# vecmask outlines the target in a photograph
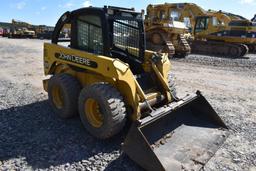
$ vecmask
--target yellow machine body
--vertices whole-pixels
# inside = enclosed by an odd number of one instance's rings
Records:
[[[108,7],[100,8],[88,7],[65,13],[61,16],[55,27],[51,43],[44,43],[44,72],[47,77],[43,82],[44,88],[48,93],[50,104],[58,115],[63,118],[67,118],[75,116],[79,113],[82,124],[90,134],[100,139],[107,139],[121,132],[129,119],[130,121],[129,131],[122,144],[123,151],[134,161],[146,170],[174,170],[172,168],[200,170],[214,154],[227,137],[228,128],[208,102],[199,91],[183,98],[178,98],[175,90],[170,61],[167,53],[161,53],[145,50],[145,34],[142,15],[131,9],[115,7]],[[66,24],[71,24],[71,39],[63,39],[60,35]]]
[[[12,26],[11,31],[8,36],[8,37],[13,38],[35,38],[36,34],[33,28],[33,26],[28,23],[16,20],[13,19],[12,22]]]
[[[196,48],[196,51],[202,49],[202,45],[206,45],[206,48],[209,53],[211,53],[210,49],[214,49],[213,52],[219,51],[219,54],[223,54],[230,55],[229,51],[237,51],[237,54],[230,54],[237,56],[242,56],[247,53],[248,49],[253,53],[256,49],[256,25],[241,16],[221,11],[216,11],[210,10],[206,11],[197,5],[192,3],[166,3],[155,6],[165,6],[168,10],[168,15],[172,16],[173,20],[176,21],[184,22],[187,27],[190,28],[191,33],[193,36],[194,40],[199,40],[208,41],[208,43],[203,42],[202,44],[198,41],[190,47]],[[226,49],[223,49],[223,46],[226,47]]]
[[[52,75],[62,73],[68,73],[77,78],[82,85],[84,86],[99,82],[105,81],[110,83],[118,89],[124,97],[126,97],[125,101],[133,108],[134,113],[130,116],[134,120],[140,119],[141,114],[140,105],[142,103],[146,100],[150,100],[160,95],[160,92],[152,92],[150,95],[146,96],[137,82],[134,76],[129,67],[129,65],[119,60],[104,56],[101,56],[74,49],[72,49],[57,45],[53,44],[45,43],[44,46],[44,69],[45,75]],[[171,66],[170,62],[166,53],[160,63],[156,66],[158,71],[159,71],[158,75],[163,78],[164,82],[159,81],[166,90],[165,95],[168,96],[167,81],[168,71],[170,70]],[[155,53],[151,51],[146,51],[145,56],[145,61],[143,65],[144,69],[148,72],[155,72],[152,68],[151,56]],[[94,69],[83,64],[90,61],[96,62],[98,67]],[[83,72],[79,72],[74,70],[69,66],[74,66],[83,69]],[[69,58],[74,58],[76,57],[80,57],[76,62],[63,60]],[[44,81],[44,88],[47,92],[48,79]],[[54,54],[62,54],[62,57],[56,58]],[[169,95],[168,102],[173,101]],[[67,55],[69,56],[64,56],[64,54]],[[85,60],[80,60],[83,58]]]

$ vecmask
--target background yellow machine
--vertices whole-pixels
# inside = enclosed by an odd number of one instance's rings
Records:
[[[145,27],[147,44],[147,48],[151,50],[165,52],[165,53],[169,53],[169,56],[182,57],[183,57],[187,56],[190,52],[190,47],[188,43],[185,38],[185,35],[189,32],[187,27],[185,26],[183,22],[175,21],[172,18],[172,14],[169,13],[169,9],[168,6],[164,5],[148,5],[145,20]]]
[[[199,91],[193,95],[187,96],[181,99],[177,98],[169,59],[167,54],[161,54],[145,50],[145,44],[143,22],[141,13],[137,13],[130,9],[113,7],[96,8],[92,7],[77,10],[63,14],[56,25],[53,34],[52,43],[44,43],[44,71],[46,76],[51,76],[43,81],[44,89],[48,92],[50,104],[58,115],[63,118],[73,117],[79,113],[82,122],[87,131],[94,136],[101,139],[109,138],[122,131],[127,121],[133,121],[122,146],[125,153],[133,160],[147,170],[170,170],[174,168],[199,170],[204,167],[205,163],[211,158],[226,138],[227,128],[215,111]],[[71,36],[69,40],[60,38],[61,31],[66,24],[71,24]]]
[[[28,23],[16,20],[13,19],[12,22],[12,26],[10,30],[10,33],[8,35],[9,38],[34,38],[36,37],[36,33],[35,32],[32,28],[32,27],[33,26]]]
[[[240,57],[245,55],[249,51],[254,52],[256,43],[256,28],[253,23],[246,19],[238,15],[233,14],[220,11],[214,11],[212,10],[206,11],[200,7],[195,4],[191,3],[166,3],[165,6],[169,8],[169,13],[172,17],[174,21],[181,21],[185,23],[187,27],[189,27],[192,34],[193,34],[195,41],[191,41],[191,48],[193,53],[200,53],[205,54],[235,57]]]
[[[9,31],[6,36],[6,37],[13,38],[32,38],[47,39],[51,39],[54,27],[43,25],[33,25],[26,22],[12,19],[12,20]],[[65,30],[67,30],[66,28]],[[64,37],[63,35],[62,37]]]

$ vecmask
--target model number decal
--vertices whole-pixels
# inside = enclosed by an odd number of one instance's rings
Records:
[[[62,53],[55,53],[55,57],[59,59],[71,62],[82,65],[94,68],[97,68],[97,63],[87,58],[77,56],[73,55],[70,55]]]

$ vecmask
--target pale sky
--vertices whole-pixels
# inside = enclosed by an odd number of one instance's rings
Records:
[[[146,9],[148,4],[155,4],[168,2],[169,3],[178,3],[191,2],[197,4],[206,10],[211,9],[217,10],[221,10],[238,14],[250,19],[256,14],[256,0],[188,0],[184,1],[180,0],[173,1],[169,0],[110,0],[8,0],[1,0],[0,21],[3,22],[9,22],[13,19],[21,20],[28,22],[32,24],[44,24],[54,26],[58,19],[64,12],[69,11],[83,7],[89,6],[102,7],[105,5],[117,6],[126,7],[134,7],[137,11],[141,11],[141,9]]]

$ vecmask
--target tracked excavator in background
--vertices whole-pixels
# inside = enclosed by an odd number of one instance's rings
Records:
[[[185,37],[185,36],[189,34],[188,28],[185,26],[183,22],[175,21],[173,20],[171,15],[169,13],[168,7],[164,5],[148,5],[144,22],[145,26],[146,37],[147,47],[150,50],[161,52],[168,53],[171,58],[171,56],[178,57],[183,57],[187,56],[190,52],[191,50],[189,45]]]
[[[250,21],[238,15],[233,14],[220,11],[216,11],[210,10],[206,11],[197,5],[192,3],[166,3],[165,5],[169,7],[169,13],[176,14],[175,20],[184,22],[188,28],[189,27],[194,38],[194,40],[189,42],[193,53],[205,54],[217,56],[226,56],[234,58],[241,57],[245,55],[248,51],[255,52],[256,46],[256,28],[254,24]]]
[[[200,92],[181,98],[177,97],[169,58],[167,54],[145,50],[145,34],[142,14],[136,12],[132,9],[105,6],[104,8],[88,7],[65,13],[59,19],[54,30],[51,43],[44,43],[44,71],[47,78],[43,82],[44,88],[48,93],[50,103],[55,112],[62,118],[74,117],[79,113],[80,118],[87,131],[92,135],[100,139],[107,139],[122,131],[127,121],[132,121],[129,130],[122,146],[123,151],[134,161],[143,168],[150,171],[173,170],[201,170],[222,144],[228,136],[228,128],[208,102]],[[71,36],[69,40],[60,38],[61,31],[66,24],[71,24]]]

